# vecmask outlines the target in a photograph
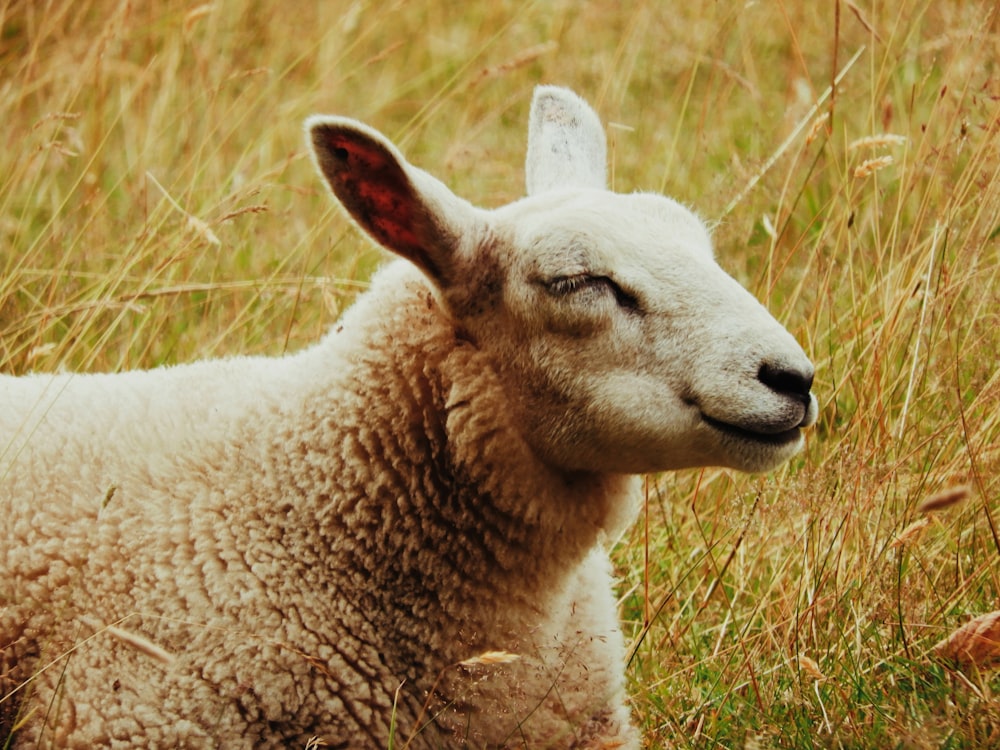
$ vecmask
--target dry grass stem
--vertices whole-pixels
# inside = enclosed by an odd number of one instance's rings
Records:
[[[921,335],[924,331],[931,292],[931,286],[932,276],[937,258],[938,246],[942,231],[940,224],[936,223],[933,230],[926,274],[924,281],[919,320],[916,329],[917,334],[912,355],[908,381],[901,411],[897,432],[897,438],[902,439],[905,433],[906,423],[916,381],[917,368],[920,362],[921,340]]]
[[[799,136],[807,124],[813,120],[820,108],[832,94],[834,86],[838,85],[852,68],[864,51],[865,47],[861,46],[842,68],[834,80],[832,85],[825,90],[802,118],[798,122],[789,135],[767,159],[761,169],[757,171],[740,191],[727,205],[719,218],[721,220],[728,216],[770,170],[791,146]]]
[[[142,653],[165,665],[171,665],[175,659],[174,655],[143,636],[113,625],[107,625],[102,629],[111,635]]]
[[[214,10],[214,3],[207,3],[196,6],[186,13],[183,24],[185,32],[189,32],[194,25],[200,20],[209,14]]]
[[[558,47],[558,43],[552,39],[541,44],[536,45],[522,51],[510,59],[498,65],[482,69],[470,83],[470,87],[475,86],[487,79],[506,74],[528,65],[544,55],[554,52]]]
[[[487,665],[508,664],[517,661],[521,658],[520,655],[504,651],[488,651],[476,656],[464,660],[458,663],[463,666]]]
[[[879,43],[883,43],[883,40],[871,23],[855,3],[850,0],[845,0],[845,3],[867,32],[868,31]]]
[[[205,221],[184,210],[180,205],[167,191],[160,183],[151,172],[146,171],[146,176],[159,190],[166,199],[177,211],[185,216],[188,226],[207,241],[210,245],[221,246],[221,241]]]

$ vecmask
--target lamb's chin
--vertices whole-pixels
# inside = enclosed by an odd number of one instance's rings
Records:
[[[801,428],[794,428],[771,434],[757,433],[724,424],[712,424],[711,428],[718,433],[722,457],[718,463],[726,467],[749,473],[765,472],[775,469],[787,461],[800,451],[804,443],[804,439]]]

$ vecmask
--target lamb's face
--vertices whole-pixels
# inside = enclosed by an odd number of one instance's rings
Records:
[[[472,309],[465,323],[484,349],[492,350],[533,446],[550,461],[566,468],[637,472],[705,465],[721,465],[753,471],[771,468],[791,456],[801,446],[800,428],[815,422],[817,407],[810,393],[813,367],[797,343],[755,299],[716,265],[707,231],[696,217],[674,201],[653,194],[617,195],[600,190],[547,192],[498,210],[492,222],[500,242],[489,242],[503,277],[502,291],[483,289],[475,295],[480,301],[493,296],[493,304]]]
[[[338,200],[372,238],[421,267],[458,323],[492,356],[529,443],[550,463],[568,470],[641,472],[700,465],[722,465],[747,470],[765,470],[790,457],[801,445],[800,429],[815,422],[818,407],[810,392],[813,367],[793,338],[743,289],[716,265],[705,226],[681,205],[658,195],[619,195],[606,190],[604,134],[594,111],[570,91],[542,86],[533,99],[526,170],[528,198],[492,212],[474,208],[428,174],[410,165],[384,136],[359,123],[341,118],[312,118],[307,124],[317,164]]]

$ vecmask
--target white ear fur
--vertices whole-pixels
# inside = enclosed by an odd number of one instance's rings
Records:
[[[526,184],[528,196],[563,187],[606,189],[606,144],[604,130],[597,115],[585,101],[568,89],[552,86],[540,86],[535,89],[530,116],[526,165]]]

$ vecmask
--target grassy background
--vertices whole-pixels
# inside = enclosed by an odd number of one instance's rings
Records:
[[[929,647],[971,617],[1000,607],[1000,14],[992,1],[907,0],[896,3],[692,2],[335,1],[288,4],[261,0],[145,3],[110,0],[0,1],[0,370],[118,370],[239,352],[281,353],[316,339],[351,300],[380,258],[332,207],[305,154],[300,123],[311,112],[341,113],[367,121],[396,139],[409,156],[473,202],[492,207],[520,196],[527,110],[532,87],[540,82],[568,84],[589,99],[607,122],[614,187],[663,191],[689,204],[714,224],[720,261],[793,331],[817,362],[821,418],[800,458],[772,475],[750,477],[712,470],[649,478],[646,518],[618,550],[635,711],[652,748],[1000,747],[1000,683],[989,669],[952,673],[928,658]],[[931,493],[960,484],[972,488],[966,502],[925,517],[915,507]]]

